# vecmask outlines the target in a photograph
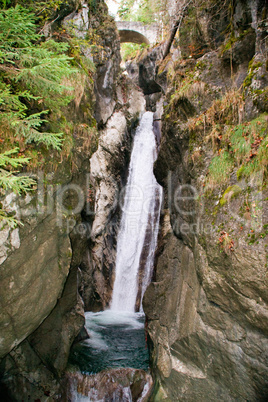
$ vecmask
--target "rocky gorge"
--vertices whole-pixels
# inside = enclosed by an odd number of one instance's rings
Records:
[[[164,195],[153,278],[144,296],[143,308],[146,315],[152,380],[146,373],[124,370],[85,380],[78,375],[75,379],[86,396],[95,380],[100,389],[100,400],[205,401],[266,401],[268,396],[267,287],[267,142],[268,113],[267,96],[267,5],[265,1],[226,1],[220,4],[211,0],[190,2],[183,17],[170,54],[163,59],[165,42],[146,50],[126,65],[128,76],[120,70],[120,41],[114,20],[109,15],[104,0],[88,2],[63,1],[57,15],[50,15],[45,25],[49,35],[53,35],[70,20],[87,30],[94,45],[89,54],[82,49],[95,66],[93,74],[82,76],[74,100],[63,109],[61,118],[75,121],[71,161],[64,156],[45,172],[45,180],[41,174],[35,193],[18,198],[12,193],[3,194],[1,203],[12,214],[19,217],[24,225],[15,228],[3,227],[1,231],[1,344],[1,400],[69,400],[64,389],[69,380],[65,375],[71,344],[88,335],[84,332],[84,311],[101,311],[109,306],[114,281],[117,237],[121,215],[120,196],[126,183],[134,132],[143,113],[147,110],[155,112],[155,129],[158,133],[159,153],[154,169],[155,175],[164,190]],[[172,15],[180,15],[184,2],[168,1],[165,9],[170,16],[169,29],[173,23]],[[108,383],[111,390],[104,394],[104,383]],[[119,383],[116,392],[112,385],[115,381]],[[128,396],[122,391],[129,386]],[[88,128],[90,119],[94,128]]]

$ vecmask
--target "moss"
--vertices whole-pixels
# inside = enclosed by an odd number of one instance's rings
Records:
[[[223,55],[223,54],[231,49],[232,49],[233,45],[238,42],[243,40],[248,34],[252,32],[252,29],[246,29],[248,30],[244,30],[239,36],[235,36],[234,32],[232,31],[229,36],[229,37],[223,46],[221,51],[221,55]]]
[[[202,71],[206,69],[207,65],[207,63],[205,61],[201,60],[197,62],[196,65],[195,70],[197,70]]]
[[[267,89],[256,89],[255,91],[254,89],[254,94],[258,95],[262,95],[263,93],[267,93],[268,91]]]
[[[254,69],[259,67],[262,66],[262,65],[264,63],[260,62],[255,63],[254,61],[254,57],[249,63],[248,68],[250,69]]]
[[[229,37],[227,41],[225,43],[221,51],[221,55],[222,55],[229,50],[230,50],[235,42],[238,41],[238,38],[235,38],[234,33],[232,32]]]
[[[212,213],[212,216],[215,217],[217,216],[215,215],[217,215],[219,210],[219,206],[217,205],[214,209]]]
[[[222,197],[219,202],[220,206],[223,206],[229,201],[233,198],[237,197],[242,191],[242,189],[237,185],[232,185],[234,186],[229,186],[225,191]]]
[[[238,181],[241,180],[244,174],[245,167],[242,165],[237,171],[237,179]]]
[[[197,133],[195,131],[191,130],[189,136],[189,149],[190,153],[192,153],[194,149],[195,145],[196,147],[197,137]]]
[[[263,65],[263,63],[261,62],[254,62],[254,59],[252,59],[249,63],[248,69],[248,73],[243,83],[243,87],[246,88],[250,86],[254,77],[256,73],[256,69],[257,69]]]

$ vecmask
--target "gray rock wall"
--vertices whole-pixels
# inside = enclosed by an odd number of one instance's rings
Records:
[[[252,64],[259,62],[251,82],[247,81],[249,62],[256,45],[257,35],[248,34],[233,44],[233,70],[230,72],[230,56],[221,50],[208,52],[197,63],[189,57],[169,63],[169,72],[175,79],[167,88],[160,152],[155,167],[156,177],[165,189],[165,209],[163,213],[156,264],[155,278],[145,294],[144,310],[148,318],[148,329],[151,345],[152,368],[157,386],[152,401],[266,401],[268,394],[267,324],[268,314],[267,270],[267,236],[264,232],[267,224],[267,192],[262,172],[246,180],[240,180],[235,169],[226,182],[215,184],[211,191],[206,191],[208,171],[212,157],[221,152],[221,142],[213,144],[207,134],[203,116],[208,112],[215,99],[221,99],[227,91],[237,91],[246,82],[243,101],[243,115],[238,113],[236,120],[227,123],[227,127],[233,127],[244,119],[249,121],[264,112],[263,90],[265,94],[267,74],[264,53],[258,53],[253,60]],[[248,14],[248,5],[239,4],[235,10],[236,23]],[[191,122],[200,117],[201,126],[191,130]],[[233,241],[224,247],[221,242],[222,234]],[[238,195],[228,194],[233,185],[240,188]],[[224,135],[223,126],[219,126],[219,134]],[[220,102],[214,113],[220,113]],[[257,203],[259,213],[253,211]],[[259,88],[259,94],[253,88]]]
[[[1,267],[1,281],[2,285],[1,300],[1,358],[21,342],[36,329],[52,310],[61,294],[68,273],[71,260],[71,250],[69,236],[57,226],[57,222],[55,214],[43,220],[41,225],[36,225],[26,236],[22,237],[20,247],[8,257]]]

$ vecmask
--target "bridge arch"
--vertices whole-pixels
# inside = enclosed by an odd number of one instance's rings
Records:
[[[140,44],[144,43],[148,45],[150,45],[150,41],[142,34],[136,31],[130,30],[119,30],[120,42],[123,43],[133,43]]]
[[[145,25],[140,22],[134,21],[116,21],[117,27],[119,32],[120,38],[121,43],[130,42],[140,44],[144,43],[148,45],[152,45],[156,43],[159,36],[159,27],[156,23],[149,25]]]

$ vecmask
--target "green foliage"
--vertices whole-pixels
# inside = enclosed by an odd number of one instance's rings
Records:
[[[151,24],[155,22],[159,21],[160,16],[160,12],[164,5],[160,2],[156,2],[152,0],[122,0],[119,7],[118,14],[121,20],[130,21],[137,21],[141,22],[146,25],[147,24]]]
[[[17,219],[13,217],[8,215],[4,210],[0,208],[0,226],[2,230],[6,225],[14,229],[19,223]]]
[[[268,180],[267,179],[268,153],[268,120],[267,115],[263,114],[250,122],[240,124],[230,128],[225,134],[221,143],[222,148],[219,154],[212,159],[209,169],[208,179],[207,183],[211,185],[219,184],[226,181],[231,172],[235,166],[238,168],[237,173],[237,179],[239,180],[244,177],[248,178],[259,172],[263,174],[264,181]]]
[[[0,7],[7,8],[5,7],[11,3],[11,1],[9,0],[1,0],[0,3]]]
[[[149,46],[145,44],[123,43],[122,43],[121,46],[121,55],[123,60],[125,61],[133,59],[137,57],[140,53],[141,52]]]
[[[0,168],[10,166],[14,168],[22,167],[23,165],[28,163],[29,162],[29,158],[25,158],[21,156],[19,157],[14,157],[14,155],[18,153],[19,149],[17,148],[15,148],[0,154]]]
[[[54,19],[58,14],[63,5],[68,5],[68,0],[0,0],[0,8],[15,7],[17,4],[29,10],[35,14],[38,18],[39,22],[43,23],[45,21],[52,18]],[[2,2],[2,7],[1,5]]]
[[[230,139],[231,151],[234,157],[237,166],[242,165],[237,172],[237,176],[239,179],[243,177],[248,177],[254,173],[259,172],[267,173],[268,157],[268,123],[267,116],[263,114],[250,122],[241,124],[236,126],[231,130]]]
[[[0,130],[2,150],[0,154],[0,191],[3,195],[7,190],[19,195],[33,189],[35,181],[28,176],[20,175],[18,171],[30,163],[30,158],[25,157],[23,153],[30,154],[34,147],[41,149],[50,149],[61,151],[65,135],[61,132],[51,132],[51,111],[55,117],[60,112],[62,107],[67,105],[74,96],[72,86],[68,85],[78,71],[73,65],[73,59],[66,54],[69,50],[69,45],[65,43],[58,43],[51,39],[46,41],[37,33],[34,14],[19,5],[6,9],[0,9]],[[14,227],[17,221],[0,208],[0,221]],[[3,7],[8,6],[8,2],[2,3]]]
[[[240,164],[245,160],[245,156],[249,154],[251,147],[252,139],[247,138],[245,130],[245,126],[242,124],[239,125],[235,127],[237,128],[231,130],[232,134],[231,135],[230,142],[233,153],[236,160],[238,164]]]
[[[136,4],[136,0],[121,0],[121,2],[118,10],[118,14],[121,20],[123,20],[127,21],[132,20],[134,3],[135,4]]]
[[[0,97],[0,107],[2,112],[0,115],[1,131],[9,136],[10,136],[11,132],[14,137],[19,139],[24,138],[26,144],[34,142],[37,144],[44,144],[47,148],[51,147],[59,151],[60,151],[62,143],[62,133],[49,133],[38,131],[47,120],[42,119],[42,116],[49,111],[44,111],[26,116],[27,109],[26,105],[21,101],[24,99],[38,99],[30,94],[28,91],[20,92],[16,94],[12,94],[9,86],[5,86]],[[0,90],[2,85],[0,84]]]
[[[71,66],[71,58],[64,54],[68,49],[68,44],[64,43],[57,43],[52,40],[36,44],[36,41],[41,39],[41,36],[35,33],[36,29],[34,22],[34,15],[20,6],[0,11],[0,70],[4,72],[15,82],[22,84],[29,89],[32,95],[37,95],[41,97],[46,97],[46,105],[50,108],[59,107],[64,104],[68,104],[71,98],[67,96],[56,96],[63,95],[64,91],[72,89],[61,84],[63,79],[75,73],[76,69]],[[57,98],[55,102],[55,95]]]
[[[12,173],[0,168],[0,186],[5,190],[10,190],[15,193],[18,194],[32,190],[31,186],[35,184],[35,181],[30,178],[31,177],[25,176],[17,176]]]
[[[18,119],[18,120],[13,121],[13,126],[15,127],[16,133],[19,137],[25,137],[25,143],[28,144],[33,142],[37,144],[42,144],[49,148],[53,148],[59,151],[61,150],[63,133],[56,133],[42,132],[38,131],[38,128],[47,121],[43,119],[42,120],[41,116],[48,111],[44,111],[39,113],[33,114],[26,118],[22,120]]]
[[[17,169],[24,165],[29,163],[29,159],[22,156],[17,156],[19,149],[15,148],[0,154],[0,193],[4,193],[4,191],[8,190],[13,192],[16,194],[21,195],[21,194],[32,190],[32,186],[35,185],[35,181],[28,176],[18,175],[16,171],[12,171],[13,168]],[[8,216],[8,215],[0,206],[0,221],[1,227],[7,225],[13,228],[18,224],[18,221],[13,217]]]
[[[37,31],[42,32],[40,28],[45,19],[53,17],[63,5],[68,6],[68,0],[47,0],[43,1],[9,0],[0,2],[0,142],[1,146],[0,157],[0,195],[4,195],[8,191],[20,195],[35,188],[35,181],[19,171],[33,169],[42,164],[48,165],[48,157],[50,169],[56,169],[59,161],[58,156],[62,162],[66,158],[72,163],[70,155],[74,140],[72,135],[77,124],[69,123],[76,115],[73,107],[66,108],[72,99],[76,109],[81,103],[84,108],[83,112],[87,117],[87,123],[91,118],[91,101],[84,106],[82,96],[85,89],[90,87],[94,65],[89,56],[90,51],[92,55],[92,43],[77,36],[77,27],[73,26],[71,30],[64,29],[53,34],[57,41],[51,39],[47,40]],[[18,222],[15,217],[10,215],[0,204],[0,227],[3,227],[3,223],[15,227]],[[85,138],[88,150],[96,139],[92,135]],[[81,140],[76,137],[76,142]]]
[[[30,48],[27,53],[22,55],[20,59],[20,64],[21,68],[19,73],[15,77],[15,82],[23,82],[26,87],[30,89],[32,93],[46,99],[46,106],[52,109],[58,109],[62,106],[67,105],[72,98],[64,93],[73,89],[71,87],[63,84],[63,79],[66,79],[78,71],[70,65],[72,59],[63,53],[68,49],[68,45],[64,43],[57,43],[52,40],[48,41],[39,45],[39,46]]]
[[[226,182],[233,168],[233,161],[231,157],[227,151],[221,151],[218,155],[213,158],[209,167],[209,184],[213,186],[213,185],[222,183]]]
[[[54,11],[59,10],[62,5],[67,4],[68,4],[68,0],[41,0],[35,1],[37,0],[31,0],[32,5],[36,12],[39,13],[44,13],[44,11],[46,16],[47,16],[51,14],[51,11]],[[22,0],[22,3],[27,4],[29,4],[29,1],[25,0]]]
[[[31,114],[26,102],[35,101],[41,105],[45,104],[49,109],[53,109],[54,113],[62,106],[67,105],[72,98],[65,93],[73,89],[63,84],[63,80],[74,74],[77,70],[71,66],[71,58],[63,53],[68,50],[68,43],[57,43],[52,40],[36,44],[37,39],[42,39],[35,32],[34,15],[20,6],[6,10],[0,10],[0,73],[2,70],[0,85],[1,92],[0,99],[1,114],[0,121],[5,130],[13,133],[14,137],[25,138],[25,143],[33,143],[40,144],[60,150],[62,141],[62,133],[55,133],[43,132],[43,126],[48,122],[41,117],[49,110]]]
[[[18,49],[30,47],[32,45],[32,41],[36,40],[40,37],[35,33],[36,29],[34,23],[34,15],[27,10],[19,6],[5,10],[1,10],[0,15],[0,48],[4,55],[4,60],[9,58],[5,56],[10,53],[12,59],[16,59],[18,54],[17,53]]]

